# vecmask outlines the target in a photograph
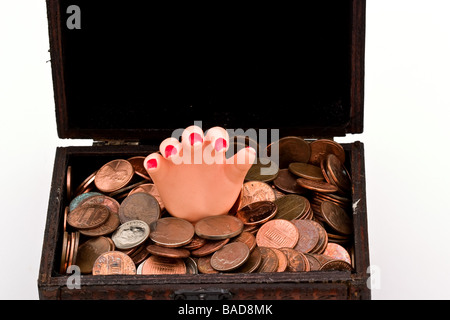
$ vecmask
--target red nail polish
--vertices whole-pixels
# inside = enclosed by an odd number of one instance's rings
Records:
[[[171,156],[176,154],[177,153],[177,149],[173,146],[171,145],[167,145],[165,149],[165,157],[168,158]]]
[[[216,151],[219,151],[227,147],[227,143],[225,139],[221,138],[218,138],[215,143],[215,147],[214,145]]]
[[[247,149],[253,153],[255,153],[256,155],[256,153],[255,149],[249,146],[247,146],[246,149]]]
[[[147,169],[152,169],[157,167],[157,160],[155,159],[149,159],[147,162]]]
[[[193,145],[197,142],[201,142],[202,143],[203,141],[202,136],[198,133],[195,132],[191,133],[189,137],[190,143],[192,145]]]

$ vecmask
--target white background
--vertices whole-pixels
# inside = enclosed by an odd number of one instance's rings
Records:
[[[450,154],[449,150],[450,126],[450,2],[446,0],[367,0],[365,104],[365,125],[363,134],[336,139],[340,142],[357,140],[364,141],[365,153],[370,253],[371,265],[375,266],[376,287],[372,291],[373,299],[450,299],[450,252],[449,248],[450,220]],[[0,258],[0,299],[38,299],[37,281],[56,146],[71,145],[90,145],[93,141],[62,140],[57,137],[52,84],[45,2],[33,0],[23,1],[0,0]]]

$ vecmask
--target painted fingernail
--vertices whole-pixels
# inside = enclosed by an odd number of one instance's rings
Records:
[[[177,153],[177,149],[172,145],[167,145],[165,149],[165,157],[168,158],[171,156],[176,154]]]
[[[219,151],[226,148],[227,146],[227,142],[226,140],[222,138],[218,138],[215,142],[215,146],[214,146],[216,151]]]
[[[253,153],[256,154],[256,150],[252,147],[248,146],[245,148],[247,149]]]
[[[199,133],[194,132],[190,134],[189,139],[191,145],[193,145],[198,142],[202,143],[203,142],[203,138],[202,137]]]
[[[153,169],[157,167],[157,160],[155,159],[149,159],[147,162],[147,169]]]

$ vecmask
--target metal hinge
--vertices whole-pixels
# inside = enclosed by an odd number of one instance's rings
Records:
[[[196,290],[176,290],[172,295],[173,300],[227,300],[232,298],[232,295],[230,291],[226,289],[200,289]]]
[[[135,145],[133,146],[139,145],[139,141],[135,140],[97,140],[93,142],[93,146],[111,146],[130,145]]]

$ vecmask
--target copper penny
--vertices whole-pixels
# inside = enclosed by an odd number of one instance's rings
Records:
[[[271,248],[275,253],[277,255],[278,261],[278,267],[276,271],[277,272],[283,272],[286,270],[288,263],[287,257],[286,256],[280,249],[272,248]]]
[[[158,202],[154,197],[147,193],[140,192],[128,196],[121,204],[119,210],[119,218],[122,223],[132,220],[141,220],[145,222],[149,225],[160,217],[161,211]]]
[[[347,170],[344,165],[334,154],[329,154],[326,159],[328,176],[332,178],[335,183],[342,189],[348,191],[351,189],[352,183],[350,176]]]
[[[126,160],[121,159],[117,159],[109,162],[102,166],[97,172],[95,176],[94,182],[96,187],[102,192],[109,193],[117,190],[123,187],[128,184],[131,180],[134,174],[134,170],[132,165]]]
[[[242,195],[242,199],[240,204],[240,208],[252,203],[260,201],[273,201],[276,199],[276,195],[274,191],[271,186],[264,182],[258,181],[249,181],[243,184]]]
[[[351,204],[351,199],[348,197],[335,194],[331,193],[332,194],[325,194],[321,193],[318,195],[326,199],[328,198],[334,200],[332,201],[338,202],[342,204],[349,205]]]
[[[233,216],[227,215],[218,215],[204,218],[198,221],[195,225],[195,233],[200,237],[211,240],[220,240],[233,237],[241,233],[243,229],[243,222],[239,219]]]
[[[328,243],[328,235],[326,231],[323,226],[319,223],[313,220],[311,220],[311,224],[312,222],[315,226],[319,234],[319,239],[317,245],[309,252],[312,253],[322,253],[325,249]]]
[[[151,180],[144,166],[144,162],[145,158],[144,156],[136,156],[128,159],[127,160],[132,166],[134,170],[134,173],[140,177],[141,177],[147,180]]]
[[[161,210],[164,210],[165,208],[164,204],[161,198],[156,186],[152,183],[146,183],[138,186],[133,189],[129,192],[129,196],[135,193],[140,192],[144,192],[149,194],[155,197],[155,198],[158,202]]]
[[[240,273],[251,273],[256,271],[260,265],[262,261],[262,257],[260,249],[257,247],[252,251],[251,252],[249,257],[247,260],[242,266],[235,270],[235,272]]]
[[[145,261],[142,268],[142,275],[159,274],[186,274],[186,265],[182,259],[177,259],[169,258],[153,255],[148,258]]]
[[[79,246],[78,251],[77,260],[77,264],[80,268],[81,273],[92,273],[92,269],[96,259],[102,254],[109,251],[113,250],[110,241],[105,237],[101,236],[99,237],[91,238]]]
[[[312,220],[314,218],[313,213],[313,211],[311,205],[310,206],[310,207],[303,219],[308,220]]]
[[[145,184],[148,181],[144,180],[142,180],[138,182],[131,185],[126,185],[126,186],[108,194],[111,197],[113,197],[119,200],[120,199],[125,198],[129,195],[130,191],[136,188],[141,185]]]
[[[106,221],[110,215],[110,211],[108,207],[98,204],[94,204],[90,205],[80,206],[68,213],[67,219],[67,223],[73,227],[79,229],[88,229],[98,227]]]
[[[280,248],[280,252],[281,251],[286,255],[288,263],[287,266],[286,271],[294,272],[305,271],[310,271],[309,261],[308,260],[303,253],[300,252],[296,250],[289,248]]]
[[[77,231],[73,233],[75,234],[75,244],[73,250],[72,265],[75,265],[77,262],[78,251],[80,238],[80,233],[81,232]]]
[[[69,254],[67,262],[67,268],[68,268],[73,265],[74,265],[76,258],[76,253],[79,242],[79,232],[73,232],[70,234],[71,240],[69,248]],[[78,238],[77,240],[77,236],[78,234]],[[68,270],[67,273],[69,273]]]
[[[312,254],[308,253],[304,253],[305,256],[308,260],[310,267],[310,271],[316,271],[320,269],[321,265],[321,264],[317,258]]]
[[[353,270],[352,266],[348,263],[344,261],[340,260],[332,260],[325,263],[321,266],[320,270],[325,270],[332,271],[330,270],[345,271],[351,271]]]
[[[119,227],[120,223],[119,217],[117,213],[111,212],[109,217],[104,223],[99,226],[95,228],[87,229],[81,229],[79,230],[81,234],[92,237],[107,235],[112,233]]]
[[[98,196],[93,196],[83,200],[79,205],[82,206],[82,205],[99,204],[107,206],[110,210],[110,212],[118,214],[120,206],[120,205],[117,200],[111,197],[104,195],[96,195]]]
[[[146,245],[146,250],[150,253],[156,255],[169,258],[186,258],[190,256],[190,251],[186,249],[180,248],[169,248],[156,245],[148,245],[147,247]]]
[[[273,188],[274,191],[276,195],[276,199],[280,198],[286,195],[286,193],[282,192],[279,190],[275,188]]]
[[[69,212],[69,208],[70,207],[66,206],[64,211],[63,226],[63,231],[66,231],[67,227],[67,217]]]
[[[299,178],[295,181],[302,187],[310,190],[327,193],[330,193],[338,191],[338,188],[334,185],[321,181],[316,181],[303,178]]]
[[[256,272],[261,273],[272,272],[276,272],[278,268],[278,259],[276,254],[271,248],[265,247],[257,247],[260,251],[261,255],[261,262]]]
[[[118,248],[116,249],[126,254],[131,257],[139,248],[139,246],[135,246],[127,249],[122,249]]]
[[[328,229],[330,230],[327,230],[328,237],[329,235],[330,242],[334,242],[331,240],[347,240],[351,237],[349,235],[345,235],[341,234],[333,233],[333,230]],[[326,224],[326,221],[325,222]]]
[[[289,171],[295,175],[306,179],[317,181],[323,181],[324,179],[321,168],[320,167],[309,164],[304,163],[300,163],[296,162],[298,163],[293,163],[289,164]]]
[[[191,241],[187,244],[182,247],[185,249],[190,250],[194,250],[199,248],[206,244],[207,240],[198,236],[195,233]]]
[[[221,240],[208,240],[205,245],[197,249],[191,251],[191,256],[198,257],[203,257],[211,254],[215,252],[221,248],[229,242],[230,240],[228,237],[227,239]]]
[[[185,245],[189,243],[192,239],[194,235],[194,227],[191,223],[186,220],[178,218],[172,217],[165,217],[167,218],[162,218],[155,221],[150,225],[150,239],[154,241],[156,244],[167,247],[180,247]]]
[[[321,266],[327,262],[332,261],[330,260],[334,260],[333,259],[329,257],[322,254],[311,254],[312,256],[318,260]]]
[[[299,238],[297,243],[294,249],[303,253],[311,252],[317,245],[319,241],[319,235],[320,237],[319,231],[313,221],[307,220],[294,220],[290,222],[292,222],[297,228],[299,232]]]
[[[84,201],[89,198],[95,196],[102,195],[104,195],[98,192],[85,192],[87,193],[83,193],[77,196],[72,199],[69,205],[69,212],[73,211],[75,209]]]
[[[145,241],[143,245],[142,243],[137,250],[130,256],[135,264],[136,265],[138,265],[144,261],[150,254],[146,249],[146,245],[144,244],[146,243]]]
[[[136,268],[134,263],[131,258],[127,255],[119,251],[109,251],[101,254],[95,261],[92,270],[92,275],[132,275],[136,274]]]
[[[73,265],[74,249],[75,251],[76,243],[76,233],[74,232],[73,231],[70,235],[71,239],[69,249],[69,254],[67,264],[67,268]]]
[[[69,258],[71,250],[71,246],[73,241],[72,237],[73,237],[72,233],[68,233],[67,238],[67,242],[65,256],[63,272],[61,273],[66,273],[68,265],[69,265]]]
[[[275,203],[271,201],[259,201],[247,205],[243,207],[236,213],[236,217],[243,221],[244,225],[250,225],[261,224],[269,220],[274,217],[277,212],[277,207]]]
[[[331,184],[335,184],[329,176],[327,170],[326,160],[327,160],[325,156],[320,162],[320,167],[325,180],[327,182]]]
[[[203,274],[215,274],[220,272],[216,270],[211,266],[211,259],[212,255],[208,255],[208,256],[201,257],[199,258],[197,263],[198,269],[199,272]]]
[[[311,155],[310,146],[306,141],[299,137],[291,136],[287,136],[289,137],[284,137],[275,142],[270,144],[267,148],[267,155],[275,158],[278,152],[279,162],[280,169],[287,168],[290,163],[295,162],[302,162],[307,163]]]
[[[274,202],[277,207],[277,213],[274,219],[282,219],[289,220],[300,219],[306,216],[310,208],[310,203],[308,199],[302,196],[294,194],[290,194],[275,200]]]
[[[260,227],[260,225],[244,225],[243,232],[248,232],[252,234],[256,234]]]
[[[293,248],[297,243],[299,236],[298,230],[293,223],[287,220],[281,219],[277,219],[266,222],[258,231],[256,236],[257,246],[280,248],[284,247]]]
[[[253,250],[256,246],[256,239],[254,235],[252,233],[248,232],[242,232],[239,236],[233,239],[233,242],[240,242],[245,243],[248,247],[250,251],[254,251]]]
[[[280,169],[277,177],[273,182],[273,184],[280,190],[287,193],[302,194],[306,193],[306,189],[303,188],[298,185],[296,181],[297,177],[288,170],[290,169]]]
[[[315,192],[313,195],[313,199],[314,198],[321,203],[321,202],[325,201],[329,201],[334,203],[339,206],[343,208],[345,208],[349,207],[351,202],[347,199],[347,201],[345,197],[336,196],[335,194],[327,194]]]
[[[110,251],[114,251],[115,249],[115,245],[111,238],[110,237],[106,237],[107,240],[110,244]]]
[[[279,169],[277,164],[271,161],[269,158],[263,159],[258,158],[256,163],[251,166],[247,173],[245,177],[245,181],[257,181],[268,182],[272,181],[277,177]]]
[[[328,178],[327,182],[328,182],[332,185],[336,186],[337,190],[334,194],[337,194],[343,196],[347,196],[349,190],[345,190],[338,186],[338,185],[334,179],[333,179],[329,173],[327,173]],[[325,171],[328,172],[328,167],[325,167]]]
[[[233,242],[226,245],[214,253],[211,258],[211,266],[216,270],[224,272],[229,271],[235,270],[241,266],[246,262],[250,255],[250,251],[248,247],[245,243],[239,242]]]
[[[327,233],[328,237],[330,243],[334,243],[343,245],[347,244],[350,240],[350,237],[348,236],[344,236],[336,234],[333,234],[328,231]]]
[[[341,234],[333,233],[333,230],[328,229],[327,231],[328,237],[329,235],[330,242],[333,242],[333,240],[348,240],[350,237],[350,235],[345,235]]]
[[[328,243],[328,244],[323,254],[324,255],[328,256],[336,260],[341,260],[345,261],[350,264],[351,264],[351,259],[349,254],[345,248],[338,244],[334,243]]]
[[[108,219],[104,223],[99,226],[95,228],[87,229],[80,229],[80,233],[89,236],[100,236],[109,234],[115,231],[120,224],[118,212],[120,205],[116,200],[110,197],[103,195],[99,195],[97,196],[93,196],[86,199],[81,202],[79,206],[94,204],[99,204],[107,206],[110,210],[110,214]]]
[[[60,263],[60,273],[63,274],[66,272],[66,264],[67,258],[66,258],[68,250],[69,239],[69,235],[68,232],[64,231],[63,236],[62,247]]]
[[[345,235],[349,235],[353,233],[353,225],[351,219],[345,211],[345,210],[331,202],[327,201],[323,201],[321,205],[321,211],[322,215],[327,223],[332,229],[341,234]]]
[[[332,140],[324,139],[320,139],[310,143],[311,153],[310,160],[309,158],[309,163],[318,166],[320,165],[320,161],[324,158],[329,154],[333,154],[337,156],[341,163],[345,163],[345,152],[342,146],[338,143]]]

